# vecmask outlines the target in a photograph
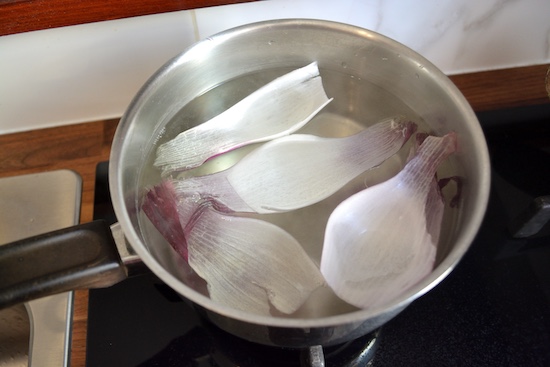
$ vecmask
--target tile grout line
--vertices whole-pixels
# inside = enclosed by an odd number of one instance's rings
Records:
[[[201,39],[200,38],[196,13],[195,9],[191,9],[193,10],[190,10],[191,14],[191,18],[193,27],[195,42],[197,42]]]

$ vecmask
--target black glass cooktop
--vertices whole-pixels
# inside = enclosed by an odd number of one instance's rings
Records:
[[[377,347],[369,366],[550,366],[550,230],[548,224],[529,238],[512,237],[525,222],[520,216],[535,198],[550,195],[550,105],[538,106],[482,113],[478,115],[489,145],[492,164],[492,183],[490,201],[483,225],[470,249],[454,271],[437,287],[413,303],[395,318],[382,327],[378,334],[370,335],[345,345],[325,349],[326,365],[336,367],[354,365],[355,356],[377,336]],[[260,346],[231,336],[202,320],[191,306],[151,273],[131,278],[109,289],[90,290],[87,349],[87,366],[301,366],[304,352]],[[98,165],[95,205],[95,217],[115,222],[110,203],[107,181],[108,162]]]

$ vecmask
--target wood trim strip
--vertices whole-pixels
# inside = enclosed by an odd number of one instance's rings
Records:
[[[475,111],[483,111],[521,106],[541,104],[546,104],[550,102],[549,95],[546,89],[546,81],[550,66],[549,64],[543,64],[523,67],[493,70],[473,73],[450,76],[450,78],[461,91],[464,95]]]
[[[248,2],[253,0],[121,0],[114,1],[106,0],[0,0],[0,36],[25,32],[87,23],[146,15],[214,6]]]

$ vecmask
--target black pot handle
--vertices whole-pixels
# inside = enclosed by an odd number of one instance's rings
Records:
[[[110,229],[105,221],[100,220],[63,229],[0,246],[0,309],[19,303],[75,289],[108,287],[126,278],[128,273],[122,262]]]

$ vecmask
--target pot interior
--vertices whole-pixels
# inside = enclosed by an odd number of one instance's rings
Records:
[[[476,117],[462,95],[446,77],[424,58],[396,42],[375,33],[342,24],[308,20],[290,20],[254,24],[225,32],[198,43],[168,63],[153,76],[136,97],[125,114],[117,131],[111,159],[111,190],[117,216],[130,242],[144,261],[158,276],[183,295],[207,309],[242,320],[250,320],[251,315],[216,304],[209,299],[204,282],[192,276],[187,264],[176,254],[139,209],[144,191],[161,181],[160,173],[153,165],[156,148],[181,132],[208,120],[272,80],[292,70],[317,60],[327,95],[335,99],[299,132],[331,137],[348,136],[387,117],[402,115],[416,122],[420,130],[441,135],[453,130],[459,134],[459,151],[444,163],[438,173],[439,177],[461,176],[463,184],[460,206],[455,208],[446,207],[435,268],[430,276],[387,307],[377,310],[358,310],[340,300],[327,288],[320,288],[304,306],[293,315],[251,316],[259,323],[295,326],[305,320],[318,326],[371,317],[400,308],[431,288],[445,276],[465,252],[478,229],[486,206],[489,185],[487,148]],[[359,176],[335,194],[315,205],[288,213],[256,215],[256,217],[275,223],[293,235],[317,264],[320,260],[325,226],[329,215],[342,200],[364,188],[385,180],[398,172],[404,164],[411,141],[399,153],[380,166]],[[218,157],[185,175],[201,175],[227,169],[256,146],[250,146]],[[444,192],[447,202],[456,192],[452,187]]]

